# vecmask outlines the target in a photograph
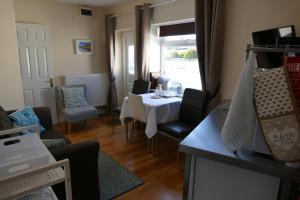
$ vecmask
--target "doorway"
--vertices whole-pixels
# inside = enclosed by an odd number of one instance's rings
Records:
[[[23,87],[24,101],[26,106],[38,107],[45,106],[50,108],[53,122],[56,123],[57,121],[57,116],[55,96],[55,92],[53,82],[53,69],[51,49],[50,42],[50,35],[49,31],[48,26],[44,25],[32,24],[18,23],[16,24],[17,32],[17,37],[19,56],[21,71],[21,75]]]
[[[124,88],[125,94],[127,97],[128,93],[131,93],[132,91],[133,85],[135,78],[135,53],[134,54],[135,48],[134,39],[134,35],[133,31],[126,31],[128,32],[123,32],[123,36],[122,41],[123,45],[123,63],[124,69],[123,67],[124,84]]]

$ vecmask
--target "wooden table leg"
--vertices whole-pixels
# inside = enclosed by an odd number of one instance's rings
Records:
[[[155,155],[154,150],[155,136],[156,138],[155,134],[151,139],[151,151],[153,158]]]
[[[123,119],[125,120],[126,132],[126,141],[129,142],[128,135],[128,119],[127,118]]]

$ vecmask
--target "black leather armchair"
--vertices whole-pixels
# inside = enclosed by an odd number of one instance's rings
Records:
[[[179,118],[178,120],[165,123],[158,125],[158,134],[160,134],[179,142],[180,143],[198,124],[205,118],[207,105],[208,101],[208,92],[187,88],[184,93],[180,109]],[[177,167],[179,160],[179,150],[177,153]]]

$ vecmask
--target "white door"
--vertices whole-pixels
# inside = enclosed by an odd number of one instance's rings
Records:
[[[55,91],[53,87],[53,73],[52,58],[50,44],[50,37],[48,27],[44,25],[17,23],[17,37],[21,71],[21,76],[23,85],[23,89],[25,105],[34,107],[45,106],[49,107],[51,109],[52,119],[55,124],[57,121],[56,106],[55,95]]]
[[[133,84],[133,83],[135,79],[135,62],[134,47],[135,49],[134,40],[134,35],[132,31],[128,32],[124,32],[123,35],[123,53],[124,73],[124,84],[125,88],[124,88],[126,96],[130,93],[132,92]]]

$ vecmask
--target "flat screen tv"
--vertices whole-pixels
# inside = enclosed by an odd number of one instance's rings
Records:
[[[294,24],[289,26],[287,26],[276,28],[265,30],[254,32],[252,34],[254,44],[258,46],[261,45],[261,46],[266,45],[276,45],[280,44],[278,42],[280,38],[287,37],[296,37]],[[259,68],[276,68],[282,66],[283,60],[282,61],[283,55],[285,53],[279,53],[269,52],[271,53],[258,52],[257,55],[257,63]]]

